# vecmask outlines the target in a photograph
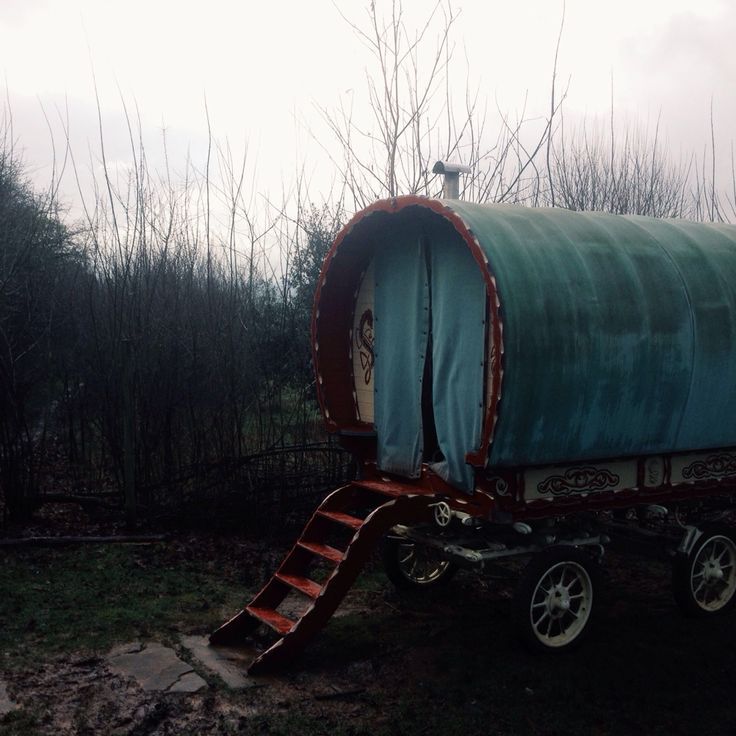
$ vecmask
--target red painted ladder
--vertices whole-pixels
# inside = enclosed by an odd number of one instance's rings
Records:
[[[302,534],[273,577],[244,609],[210,636],[210,643],[214,645],[235,645],[263,623],[275,631],[279,638],[256,658],[247,670],[252,674],[259,674],[276,668],[292,659],[328,621],[357,577],[368,556],[382,536],[397,523],[414,523],[430,520],[434,495],[421,487],[381,480],[356,481],[333,492],[323,501],[307,524]],[[276,610],[294,590],[307,601],[307,607],[298,617],[292,618]],[[328,542],[339,530],[352,536],[344,550]],[[309,570],[318,564],[326,568],[327,576],[322,583],[309,578]]]

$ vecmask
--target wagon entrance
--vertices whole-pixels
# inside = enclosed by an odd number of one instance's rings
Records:
[[[373,419],[377,433],[378,465],[381,470],[412,478],[420,475],[422,462],[429,462],[434,470],[455,486],[471,492],[474,485],[473,469],[465,461],[466,454],[479,448],[483,417],[486,292],[482,275],[470,252],[455,231],[445,222],[431,220],[432,226],[406,223],[392,228],[385,242],[378,245],[358,297],[358,304],[365,292],[366,280],[373,285]],[[365,313],[356,308],[356,315]]]

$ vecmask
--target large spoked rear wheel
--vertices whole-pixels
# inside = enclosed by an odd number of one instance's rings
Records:
[[[707,527],[697,541],[689,555],[680,554],[675,560],[673,568],[673,591],[676,602],[685,614],[692,617],[702,617],[722,613],[733,607],[736,602],[736,532],[731,529],[719,527]]]
[[[407,540],[386,538],[383,550],[383,558],[384,566],[387,576],[396,587],[402,589],[418,589],[429,588],[446,584],[456,571],[456,566],[448,560],[442,558],[437,552],[430,548]]]
[[[524,644],[533,651],[555,653],[567,650],[580,643],[588,631],[592,612],[595,571],[595,563],[588,554],[573,546],[554,546],[539,552],[530,562],[519,581],[514,600],[517,630]]]

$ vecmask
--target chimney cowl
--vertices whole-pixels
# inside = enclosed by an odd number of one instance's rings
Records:
[[[467,174],[471,171],[469,166],[456,163],[444,162],[440,160],[435,163],[432,170],[436,174],[443,175],[443,198],[448,199],[459,199],[459,180],[460,174]]]

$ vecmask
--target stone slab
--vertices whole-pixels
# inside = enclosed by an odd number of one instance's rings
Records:
[[[18,704],[11,700],[7,692],[5,684],[0,680],[0,716],[3,716],[18,708]]]
[[[107,658],[108,667],[111,671],[125,677],[133,677],[143,689],[149,691],[194,692],[206,686],[205,681],[193,671],[192,667],[178,658],[173,650],[158,643],[141,644],[137,642],[113,648]]]
[[[198,662],[221,678],[227,686],[233,689],[244,689],[259,686],[263,684],[247,675],[246,670],[256,653],[225,647],[214,647],[209,644],[207,637],[201,636],[186,636],[181,639],[182,644]]]
[[[168,692],[194,693],[206,686],[205,680],[195,672],[192,671],[183,675],[167,689]]]

